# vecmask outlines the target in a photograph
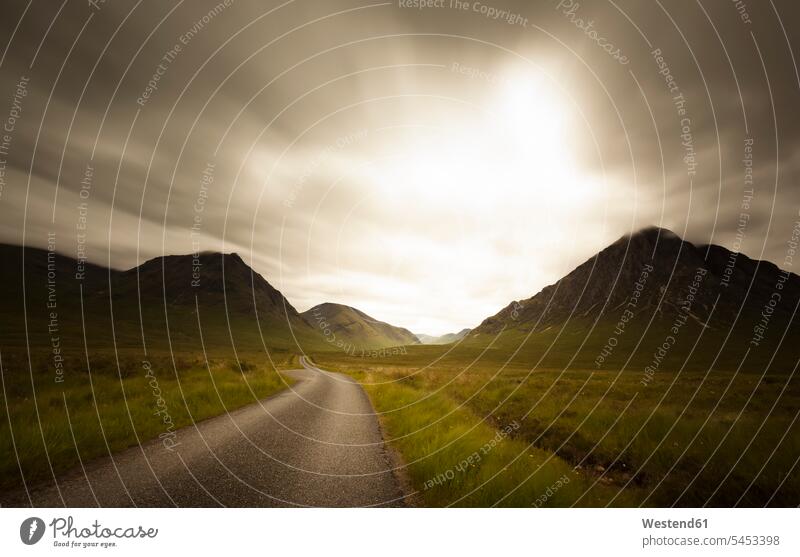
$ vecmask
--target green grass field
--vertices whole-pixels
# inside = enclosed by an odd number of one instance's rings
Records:
[[[595,359],[612,332],[602,325],[587,336],[587,323],[530,334],[517,330],[495,337],[474,339],[456,346],[411,346],[400,353],[380,352],[364,357],[333,350],[321,339],[296,338],[279,322],[263,321],[261,332],[252,320],[228,321],[218,307],[202,312],[200,322],[192,312],[172,311],[168,327],[158,307],[143,315],[141,328],[135,306],[116,305],[114,335],[106,312],[95,309],[85,318],[77,308],[61,305],[60,318],[64,381],[58,383],[46,320],[38,315],[29,321],[27,334],[17,326],[3,332],[2,352],[3,420],[0,426],[0,490],[44,479],[88,460],[165,435],[176,428],[241,407],[280,390],[287,383],[278,370],[297,366],[301,346],[323,368],[351,374],[366,387],[390,444],[403,455],[411,482],[426,505],[491,506],[671,506],[796,505],[800,497],[797,462],[800,457],[800,379],[794,374],[798,347],[791,344],[797,330],[789,331],[786,342],[747,352],[742,331],[734,331],[731,340],[718,332],[686,329],[652,374],[644,374],[665,334],[654,328],[641,337],[629,330],[598,367]],[[140,347],[143,327],[149,355],[145,358]],[[30,363],[25,348],[26,334],[32,345]],[[269,344],[270,363],[262,344],[262,333]]]
[[[279,373],[280,369],[297,367],[297,357],[289,352],[273,352],[271,364],[263,353],[241,353],[238,360],[231,355],[213,354],[207,361],[202,353],[181,352],[171,356],[168,352],[151,353],[146,357],[123,349],[118,356],[112,351],[91,351],[88,364],[83,353],[71,352],[64,355],[64,382],[57,382],[51,355],[40,349],[29,363],[26,353],[21,351],[3,352],[2,357],[3,418],[0,422],[0,490],[21,487],[23,477],[28,484],[47,478],[53,472],[57,474],[92,459],[159,437],[166,442],[175,429],[230,411],[270,395],[284,388],[291,380]]]
[[[571,480],[544,501],[544,505],[567,506],[627,505],[670,506],[796,505],[800,497],[800,477],[796,466],[800,453],[800,379],[781,365],[759,370],[759,361],[740,370],[725,368],[737,361],[727,353],[717,360],[723,368],[703,371],[708,352],[691,357],[683,370],[674,362],[686,362],[688,348],[677,349],[648,381],[642,382],[651,346],[639,352],[622,346],[628,365],[597,369],[592,364],[596,338],[583,350],[561,341],[551,355],[543,356],[553,341],[553,334],[533,337],[514,355],[500,338],[501,350],[478,345],[410,347],[406,355],[389,358],[360,358],[331,353],[315,354],[315,362],[325,368],[353,374],[363,384],[380,414],[390,442],[405,458],[412,483],[429,505],[529,506],[542,504],[543,495],[564,475]],[[518,425],[478,461],[457,467],[464,472],[448,473],[510,425]],[[431,486],[432,477],[443,480]]]
[[[612,504],[616,492],[604,484],[592,485],[591,478],[574,470],[569,462],[548,450],[532,445],[519,435],[520,421],[511,417],[506,421],[480,416],[471,408],[445,393],[423,385],[422,381],[384,370],[377,373],[367,371],[354,374],[364,384],[377,411],[383,413],[381,421],[389,441],[401,454],[408,465],[407,472],[426,505],[479,507],[500,506],[567,506],[582,496],[586,497],[584,504],[594,506]],[[626,492],[616,499],[616,505],[629,506],[636,502],[636,496]],[[329,367],[336,367],[332,359],[323,358]],[[392,382],[375,384],[387,380]]]

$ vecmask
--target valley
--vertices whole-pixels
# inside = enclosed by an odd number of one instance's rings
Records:
[[[695,246],[662,229],[646,229],[613,244],[534,296],[514,301],[473,328],[440,337],[417,335],[346,305],[324,302],[302,313],[235,253],[161,257],[124,272],[86,263],[76,278],[76,262],[49,251],[4,246],[0,311],[0,368],[7,420],[0,427],[2,490],[19,491],[22,485],[41,485],[96,459],[157,439],[166,452],[184,427],[260,403],[293,386],[304,356],[321,372],[335,372],[356,380],[369,398],[387,447],[398,455],[412,496],[429,506],[788,506],[800,499],[797,464],[800,459],[800,391],[797,310],[800,299],[798,276],[716,246]]]

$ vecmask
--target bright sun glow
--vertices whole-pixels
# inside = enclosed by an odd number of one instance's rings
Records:
[[[410,191],[414,197],[433,204],[459,197],[461,203],[495,210],[509,201],[518,203],[526,198],[539,197],[539,201],[549,207],[564,205],[587,195],[587,182],[576,174],[576,166],[570,154],[565,106],[547,79],[528,73],[517,73],[499,82],[476,117],[465,124],[463,119],[431,131],[414,134],[402,151],[370,165],[369,180],[383,185],[389,194],[408,195]]]
[[[514,145],[520,154],[539,160],[549,160],[556,163],[567,162],[558,159],[565,151],[561,143],[563,139],[564,115],[565,111],[560,100],[553,93],[548,83],[542,79],[537,79],[529,75],[518,75],[505,82],[492,110],[497,116],[499,126],[513,137]]]
[[[475,324],[513,299],[525,298],[569,271],[559,265],[574,248],[574,241],[604,217],[601,180],[584,172],[574,159],[571,143],[577,132],[572,123],[573,106],[550,79],[530,71],[517,70],[478,89],[476,96],[422,100],[406,114],[390,115],[396,125],[377,128],[368,135],[369,153],[361,158],[347,158],[348,154],[335,152],[326,163],[329,174],[317,195],[328,208],[342,206],[331,224],[314,220],[307,244],[332,247],[336,261],[326,263],[324,251],[308,258],[309,275],[326,277],[319,283],[303,285],[300,291],[325,291],[324,298],[357,305],[362,310],[424,332],[440,334]],[[461,320],[454,324],[448,317],[456,306]]]

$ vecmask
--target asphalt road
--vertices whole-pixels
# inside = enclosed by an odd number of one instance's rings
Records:
[[[48,484],[37,486],[28,494],[22,491],[0,495],[0,504],[7,506],[85,507],[98,506],[126,507],[281,506],[404,506],[403,492],[391,468],[395,466],[386,450],[374,411],[363,389],[349,377],[321,370],[301,359],[304,369],[287,372],[299,382],[279,394],[228,414],[213,418],[179,430],[175,450],[168,450],[158,439],[88,463]]]

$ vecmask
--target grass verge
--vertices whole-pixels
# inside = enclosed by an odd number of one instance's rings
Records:
[[[568,506],[582,496],[588,505],[601,506],[609,503],[615,493],[602,484],[592,485],[588,478],[553,453],[532,446],[517,435],[521,424],[513,419],[507,423],[493,423],[479,417],[467,407],[442,394],[425,393],[404,381],[376,384],[380,379],[369,371],[354,374],[365,388],[380,418],[387,439],[392,447],[399,451],[406,463],[408,477],[427,506],[490,507]],[[636,499],[632,490],[616,501],[617,505],[631,505]]]

